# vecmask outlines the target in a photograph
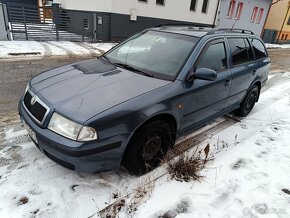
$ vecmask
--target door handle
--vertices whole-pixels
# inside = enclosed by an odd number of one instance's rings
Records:
[[[257,71],[255,69],[254,71],[253,69],[252,74],[255,75]]]
[[[230,80],[225,80],[224,83],[225,86],[228,86],[230,84]]]

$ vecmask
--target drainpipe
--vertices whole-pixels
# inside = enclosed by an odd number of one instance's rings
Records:
[[[290,7],[290,0],[288,3],[288,7],[287,12],[284,19],[283,23],[281,27],[277,41],[277,43],[279,43],[280,35],[281,37],[281,32],[282,32],[285,25],[285,20],[286,22],[289,13]]]
[[[220,5],[220,1],[222,0],[218,0],[217,6],[215,14],[214,22],[213,23],[213,27],[216,27],[216,21],[218,16]]]

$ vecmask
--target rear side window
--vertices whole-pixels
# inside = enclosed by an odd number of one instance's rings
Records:
[[[253,61],[254,59],[254,55],[252,49],[248,40],[246,39],[244,39],[246,44],[247,51],[248,53],[249,61]]]
[[[226,69],[227,67],[227,61],[226,56],[225,45],[223,41],[219,40],[218,41],[214,41],[209,43],[205,48],[202,53],[202,54],[199,58],[196,65],[196,69],[203,68],[208,68],[217,71],[221,71]]]
[[[265,48],[261,41],[256,39],[251,39],[251,42],[257,59],[259,59],[264,58],[268,56]]]
[[[228,40],[229,42],[231,53],[232,58],[233,66],[235,66],[246,63],[254,59],[252,58],[248,51],[252,51],[248,43],[247,45],[245,41],[243,38],[229,38]]]

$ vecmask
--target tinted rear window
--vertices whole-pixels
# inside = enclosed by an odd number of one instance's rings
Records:
[[[229,43],[231,52],[233,66],[235,66],[249,62],[250,60],[248,53],[248,46],[246,46],[245,41],[243,38],[230,38],[228,39]]]
[[[256,39],[251,39],[251,42],[257,59],[259,59],[264,58],[268,56],[265,48],[261,41]]]
[[[248,40],[246,38],[245,41],[248,54],[248,57],[249,61],[253,61],[254,60],[254,56],[253,51]]]

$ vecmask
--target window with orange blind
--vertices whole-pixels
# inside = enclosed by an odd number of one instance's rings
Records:
[[[264,13],[264,9],[262,8],[260,8],[257,19],[257,22],[255,23],[259,24],[260,23]]]
[[[239,2],[237,8],[235,16],[235,19],[239,20],[243,9],[243,5],[245,5],[241,2]]]
[[[254,7],[252,12],[251,21],[252,23],[255,22],[257,15],[258,11],[258,7]]]
[[[233,16],[234,11],[236,3],[236,1],[235,0],[231,0],[228,10],[227,17],[231,19]]]

